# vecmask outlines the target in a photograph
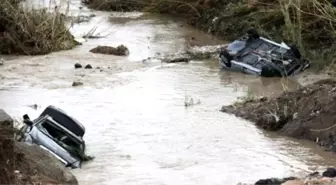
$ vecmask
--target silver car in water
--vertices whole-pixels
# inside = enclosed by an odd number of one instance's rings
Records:
[[[85,154],[85,143],[81,136],[75,134],[67,128],[58,122],[51,116],[47,114],[43,114],[36,119],[32,121],[29,119],[28,115],[24,115],[24,120],[25,126],[21,130],[21,136],[19,141],[23,141],[31,144],[35,144],[46,150],[52,154],[62,162],[64,163],[66,167],[76,168],[80,168],[82,164],[86,157]],[[57,114],[53,114],[54,116]]]

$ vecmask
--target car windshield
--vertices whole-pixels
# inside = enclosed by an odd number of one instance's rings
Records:
[[[83,144],[68,133],[62,129],[60,127],[49,120],[46,120],[37,126],[40,131],[41,131],[52,139],[71,154],[76,157],[77,157],[81,158],[81,154],[83,149]]]

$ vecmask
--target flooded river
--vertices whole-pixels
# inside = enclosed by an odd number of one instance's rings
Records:
[[[233,103],[238,97],[246,95],[247,91],[262,95],[277,95],[283,90],[284,85],[291,89],[298,88],[304,81],[302,75],[287,81],[282,81],[275,79],[265,79],[242,74],[219,71],[219,66],[217,60],[199,61],[192,61],[188,64],[164,64],[157,60],[141,61],[159,54],[167,54],[184,51],[190,43],[190,38],[195,37],[197,44],[206,45],[222,44],[226,42],[217,39],[191,28],[179,21],[168,17],[135,13],[107,13],[94,11],[95,16],[90,22],[74,25],[72,31],[78,38],[97,25],[100,32],[107,37],[99,39],[89,39],[73,50],[57,52],[48,55],[31,57],[15,57],[6,61],[5,65],[0,67],[0,106],[18,119],[27,112],[31,117],[37,117],[45,107],[51,104],[58,106],[79,120],[86,128],[87,154],[97,157],[79,169],[73,170],[81,185],[107,185],[111,184],[130,185],[233,185],[239,182],[253,183],[261,178],[297,175],[311,171],[314,166],[321,168],[336,164],[335,156],[322,150],[311,143],[294,140],[259,130],[251,123],[227,114],[219,112],[221,106]],[[123,43],[130,49],[130,55],[126,57],[93,54],[88,51],[99,45],[109,45],[116,46]],[[200,104],[188,107],[183,106],[188,96],[196,101],[200,100]],[[74,63],[91,64],[94,69],[74,69]],[[82,81],[84,85],[76,88],[71,86],[73,81]],[[37,110],[30,108],[33,103],[39,106]],[[93,13],[84,8],[80,11],[89,14]],[[77,6],[70,8],[75,12],[79,10]],[[72,2],[78,6],[77,1]]]

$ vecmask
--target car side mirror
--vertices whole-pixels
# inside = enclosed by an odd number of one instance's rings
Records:
[[[33,125],[33,122],[32,122],[27,114],[26,114],[23,116],[23,120],[25,121],[23,121],[26,125],[31,126]]]

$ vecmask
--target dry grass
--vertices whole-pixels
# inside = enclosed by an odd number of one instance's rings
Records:
[[[200,11],[202,6],[208,6],[200,0],[125,0],[83,0],[83,3],[87,4],[91,8],[100,10],[115,11],[142,11],[162,13],[177,14],[181,14],[190,15],[194,14],[200,17],[201,15]]]
[[[91,8],[100,10],[115,11],[128,11],[141,10],[152,0],[82,0],[83,3],[87,5]]]
[[[333,45],[336,39],[335,35],[336,17],[336,9],[326,0],[308,0],[304,1],[298,0],[288,0],[284,1],[280,1],[280,7],[285,19],[285,24],[286,28],[284,31],[284,35],[292,41],[299,45],[303,48],[310,48],[314,49],[319,48],[328,48]]]
[[[285,22],[285,28],[282,35],[292,42],[296,43],[301,49],[303,54],[309,56],[315,64],[318,69],[321,69],[325,67],[329,67],[329,64],[333,63],[336,49],[335,45],[336,37],[336,8],[331,5],[328,0],[285,0],[279,0],[281,9]]]
[[[78,44],[73,37],[66,26],[65,17],[57,10],[51,13],[44,9],[27,9],[20,7],[17,0],[1,0],[0,5],[0,54],[24,54],[29,55],[44,54],[56,51],[72,48]]]
[[[254,0],[246,0],[241,3],[236,3],[225,6],[225,11],[221,11],[214,17],[218,17],[217,21],[210,27],[210,32],[232,40],[238,37],[251,27],[255,28],[263,35],[279,42],[283,41],[289,43],[293,43],[297,45],[304,56],[311,60],[317,69],[321,69],[333,62],[336,49],[335,45],[336,37],[336,8],[331,5],[328,0]]]
[[[152,1],[150,5],[144,9],[147,11],[161,13],[176,14],[183,15],[188,17],[192,16],[201,17],[201,12],[203,8],[202,9],[202,4],[199,4],[199,1],[195,0],[158,0],[156,1]]]

